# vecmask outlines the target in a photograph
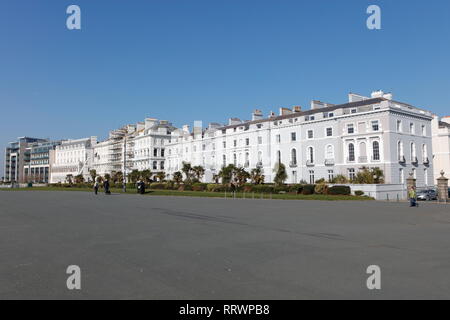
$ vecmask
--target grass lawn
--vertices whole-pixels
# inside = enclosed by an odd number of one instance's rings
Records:
[[[333,195],[307,195],[285,194],[273,194],[251,193],[244,193],[240,192],[233,195],[232,193],[216,192],[183,191],[171,190],[150,190],[148,188],[145,195],[152,196],[181,196],[192,197],[229,198],[235,197],[241,199],[245,198],[248,199],[267,199],[290,200],[321,200],[326,201],[349,200],[355,200],[359,201],[372,200],[374,198],[353,196]],[[0,188],[0,191],[58,191],[93,192],[93,190],[89,188],[76,188],[54,187],[31,187],[33,188],[7,189]],[[117,193],[123,193],[122,189],[113,188],[110,192]],[[126,194],[136,194],[136,189],[128,189]],[[102,189],[98,190],[101,194]]]

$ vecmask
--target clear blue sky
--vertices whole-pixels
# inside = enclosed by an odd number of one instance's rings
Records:
[[[232,0],[70,0],[27,1],[21,0],[0,0],[0,147],[19,136],[62,138],[76,138],[94,135],[104,138],[110,129],[143,120],[147,116],[170,120],[177,126],[197,120],[225,122],[228,117],[249,118],[252,109],[259,107],[266,113],[281,106],[308,105],[312,98],[334,103],[344,102],[349,91],[367,94],[376,89],[392,91],[396,99],[427,108],[440,115],[450,114],[450,2],[446,0],[415,1],[397,0],[294,1]],[[71,4],[80,5],[82,12],[82,31],[69,31],[66,27],[66,7]],[[378,4],[382,10],[382,31],[371,31],[366,28],[366,9],[371,4]]]

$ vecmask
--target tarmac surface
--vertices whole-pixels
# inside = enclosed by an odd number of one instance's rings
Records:
[[[256,200],[142,196],[136,195],[98,195],[82,192],[0,191],[0,299],[278,299],[450,299],[450,205],[424,203],[418,208],[409,208],[406,203],[368,202],[344,202]],[[68,290],[66,283],[69,276],[66,271],[70,265],[79,265],[81,272],[81,290]],[[366,283],[369,276],[366,271],[372,264],[381,268],[381,290],[369,290]]]

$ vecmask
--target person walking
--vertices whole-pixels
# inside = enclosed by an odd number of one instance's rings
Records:
[[[140,191],[139,189],[141,195],[145,194],[145,186],[146,188],[145,183],[144,181],[141,181],[140,187]]]
[[[140,180],[138,180],[136,184],[137,189],[137,193],[139,194],[141,193],[142,181]]]
[[[104,190],[106,195],[107,193],[108,195],[111,194],[110,189],[110,187],[109,180],[106,179],[103,184]]]
[[[98,193],[99,188],[99,184],[97,180],[96,180],[94,184],[94,192],[96,196]]]
[[[416,207],[417,205],[417,196],[416,187],[412,186],[409,191],[408,195],[410,202],[410,207]]]

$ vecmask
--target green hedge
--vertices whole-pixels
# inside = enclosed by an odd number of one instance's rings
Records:
[[[304,185],[302,189],[302,194],[305,195],[310,195],[314,194],[315,190],[315,185],[311,184],[306,184],[308,185]]]
[[[331,195],[350,195],[351,193],[351,188],[348,186],[335,186],[328,188],[328,194]]]
[[[204,183],[194,183],[192,186],[192,190],[195,191],[206,191],[207,189],[208,184]]]

